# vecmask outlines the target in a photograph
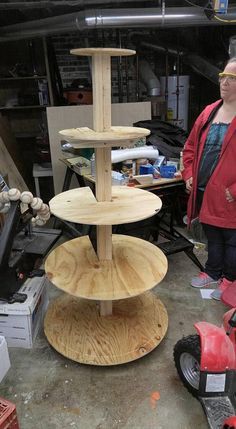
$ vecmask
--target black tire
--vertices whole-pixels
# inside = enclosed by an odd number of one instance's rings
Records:
[[[198,397],[199,386],[200,376],[200,363],[201,353],[200,340],[199,335],[190,335],[179,340],[174,347],[174,359],[176,368],[180,378],[184,385],[187,389],[194,397]]]

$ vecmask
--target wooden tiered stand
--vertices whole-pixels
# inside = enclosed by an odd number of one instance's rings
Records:
[[[95,251],[88,236],[73,239],[57,247],[47,258],[45,267],[49,279],[59,288],[67,292],[50,304],[45,319],[45,334],[51,345],[64,356],[82,363],[98,365],[110,365],[119,364],[134,360],[148,353],[158,345],[165,335],[168,324],[168,318],[166,310],[162,303],[150,290],[162,280],[167,270],[167,259],[157,247],[146,241],[134,237],[112,234],[112,225],[135,222],[155,215],[161,209],[161,200],[153,194],[143,190],[127,187],[111,187],[111,146],[129,146],[142,137],[149,134],[149,130],[140,128],[111,126],[111,57],[133,55],[135,51],[123,49],[93,48],[71,50],[71,54],[92,56],[93,94],[93,129],[83,128],[64,130],[60,132],[73,146],[79,148],[94,147],[96,163],[96,198],[89,187],[70,190],[55,196],[50,202],[51,212],[57,217],[72,222],[97,225],[97,250]]]

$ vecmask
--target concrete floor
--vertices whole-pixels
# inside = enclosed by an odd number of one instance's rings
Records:
[[[124,365],[108,367],[96,367],[78,364],[68,360],[52,349],[45,338],[42,330],[38,336],[33,349],[29,350],[10,348],[11,368],[0,386],[0,395],[16,404],[20,429],[67,429],[71,427],[77,429],[162,429],[166,428],[185,429],[207,429],[208,425],[200,403],[188,393],[181,383],[177,375],[173,360],[173,346],[182,336],[194,333],[193,323],[201,319],[221,325],[222,316],[227,309],[222,303],[211,300],[203,300],[200,296],[200,291],[189,287],[189,280],[199,270],[183,252],[168,257],[169,267],[166,277],[154,290],[166,306],[169,317],[169,326],[167,334],[161,343],[153,352],[138,360]],[[206,252],[201,249],[195,251],[203,263],[206,258]],[[60,292],[52,286],[49,294],[52,299]]]

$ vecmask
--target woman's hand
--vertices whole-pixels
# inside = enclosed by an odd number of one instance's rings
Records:
[[[225,189],[226,200],[229,202],[233,202],[234,200],[234,199],[231,194],[228,188]]]
[[[190,178],[186,180],[186,188],[188,192],[191,192],[192,189],[193,177],[190,177]]]

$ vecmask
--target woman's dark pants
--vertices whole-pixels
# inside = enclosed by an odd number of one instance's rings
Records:
[[[236,229],[222,228],[206,224],[202,224],[204,231],[208,241],[208,258],[205,266],[205,270],[207,274],[215,280],[217,280],[222,276],[231,281],[236,280]]]

